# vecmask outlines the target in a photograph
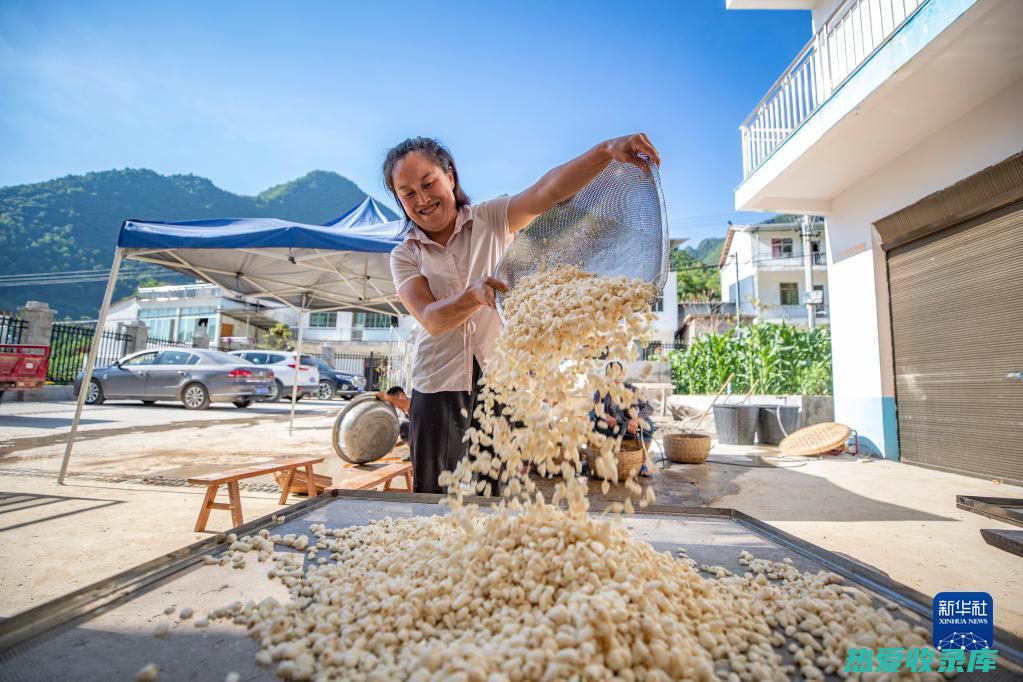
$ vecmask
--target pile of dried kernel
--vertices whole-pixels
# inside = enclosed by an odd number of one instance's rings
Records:
[[[616,439],[597,435],[574,397],[609,391],[623,405],[632,404],[632,393],[605,375],[604,358],[633,359],[632,340],[649,325],[650,286],[623,278],[599,278],[563,266],[523,279],[505,302],[506,328],[488,369],[474,428],[468,434],[471,456],[445,477],[452,513],[437,517],[381,520],[364,526],[336,529],[314,524],[306,535],[232,537],[233,566],[242,566],[249,551],[274,564],[267,575],[288,587],[291,600],[238,603],[210,612],[209,619],[229,619],[246,627],[261,646],[256,659],[285,679],[418,680],[710,680],[751,681],[842,676],[846,653],[850,647],[926,647],[927,630],[900,620],[832,573],[802,573],[788,561],[772,562],[741,554],[744,576],[659,552],[636,538],[614,516],[597,518],[587,512],[586,481],[577,475],[580,446],[599,451],[598,468],[614,481]],[[525,473],[526,465],[564,477],[548,503]],[[495,480],[502,481],[502,504],[487,514],[465,500],[467,494],[486,493]],[[641,506],[653,500],[634,480],[625,481]],[[272,553],[276,543],[295,548],[297,553]],[[937,673],[907,676],[939,680]]]

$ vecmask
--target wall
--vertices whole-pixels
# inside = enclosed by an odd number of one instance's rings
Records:
[[[833,198],[827,225],[836,420],[860,431],[861,441],[890,459],[898,459],[898,443],[886,258],[879,245],[873,222],[1000,161],[1023,149],[1023,79],[932,135],[856,185]]]
[[[759,319],[772,321],[783,320],[805,326],[807,322],[806,308],[803,304],[781,306],[780,284],[784,282],[797,284],[799,302],[803,301],[803,295],[805,291],[803,268],[798,269],[762,271],[758,273],[756,285],[757,297],[762,307],[758,313]],[[813,284],[824,286],[825,304],[828,305],[828,273],[822,268],[815,268],[812,274]],[[818,323],[827,321],[818,317]]]
[[[656,318],[652,325],[652,339],[664,343],[672,343],[679,324],[678,313],[677,278],[675,272],[670,271],[662,295],[663,305],[661,311],[656,313]]]
[[[738,289],[741,309],[744,314],[753,312],[746,299],[754,293],[753,285],[755,272],[753,262],[753,239],[750,232],[743,230],[735,230],[731,243],[728,256],[720,270],[722,298],[722,302],[734,302],[736,298],[736,278],[738,273],[739,285]],[[738,260],[738,272],[734,260]]]

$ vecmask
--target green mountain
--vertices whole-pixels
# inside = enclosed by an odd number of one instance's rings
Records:
[[[216,187],[210,180],[193,175],[164,176],[147,169],[122,169],[69,176],[39,183],[0,188],[0,275],[27,274],[110,268],[116,237],[122,221],[128,218],[173,221],[216,218],[271,217],[316,224],[331,220],[363,200],[367,194],[345,177],[329,171],[313,171],[300,178],[265,190],[255,197],[234,194]],[[44,301],[58,311],[58,318],[96,317],[105,284],[101,282],[39,286],[0,286],[0,310],[14,311],[28,299]],[[137,285],[137,278],[121,278],[114,299],[130,294]],[[170,272],[157,268],[156,277],[169,281],[182,281]]]
[[[706,238],[700,241],[698,245],[694,247],[690,246],[685,247],[685,252],[694,259],[702,263],[716,266],[721,253],[724,241],[723,237],[719,238]]]

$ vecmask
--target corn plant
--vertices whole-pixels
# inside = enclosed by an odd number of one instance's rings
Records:
[[[732,392],[747,392],[754,386],[757,393],[779,394],[831,395],[831,352],[830,335],[827,329],[804,330],[782,323],[757,322],[724,332],[697,337],[686,349],[668,354],[677,393],[716,393],[731,372],[735,375],[732,385]]]

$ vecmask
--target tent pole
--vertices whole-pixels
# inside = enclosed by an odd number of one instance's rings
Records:
[[[299,373],[302,367],[301,350],[303,339],[303,319],[306,311],[304,306],[299,309],[298,328],[298,336],[296,344],[296,365],[292,389],[291,406],[291,410],[289,424],[289,438],[292,434],[294,418],[297,399],[297,389]],[[303,294],[303,305],[305,302],[305,297]]]
[[[88,393],[98,352],[102,339],[105,323],[123,256],[123,249],[117,247],[109,276],[97,322],[95,333],[91,342],[86,364],[84,376],[78,392],[76,409],[70,430],[58,478],[58,484],[63,485],[85,401]]]

